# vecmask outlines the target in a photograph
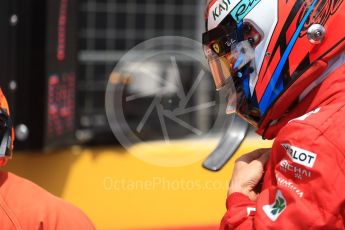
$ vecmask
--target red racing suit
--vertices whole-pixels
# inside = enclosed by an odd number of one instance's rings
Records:
[[[95,228],[92,223],[82,211],[68,203],[54,196],[35,184],[27,180],[10,173],[0,171],[0,229],[5,230],[55,230],[94,230]]]
[[[300,229],[345,229],[345,64],[334,70],[323,82],[314,89],[286,116],[268,130],[271,136],[275,138],[264,177],[262,189],[256,201],[252,201],[246,196],[240,193],[233,193],[227,197],[227,211],[222,220],[220,229],[287,229],[291,230]]]

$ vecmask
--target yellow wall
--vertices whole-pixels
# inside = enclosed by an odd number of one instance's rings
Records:
[[[225,210],[225,202],[227,185],[230,178],[234,160],[218,173],[214,173],[204,170],[201,166],[201,160],[189,165],[181,167],[162,167],[149,164],[128,153],[123,149],[114,147],[85,149],[80,147],[72,147],[72,148],[47,154],[29,153],[20,153],[16,152],[13,159],[5,169],[24,177],[30,179],[54,194],[72,202],[86,212],[96,225],[98,229],[162,229],[166,227],[217,225]],[[168,148],[163,144],[155,144],[155,152],[162,152],[169,157],[190,154],[199,154],[203,156],[210,152],[216,143],[212,140],[199,142],[195,141],[172,143]],[[257,138],[252,138],[246,140],[236,155],[242,154],[260,147],[270,146],[270,142],[264,142]],[[148,155],[152,154],[143,148],[142,153]]]

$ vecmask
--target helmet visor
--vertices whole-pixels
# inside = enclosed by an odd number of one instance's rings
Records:
[[[229,16],[222,21],[217,27],[204,33],[203,36],[203,47],[214,81],[217,90],[224,88],[228,88],[229,85],[233,86],[235,89],[232,93],[228,95],[228,100],[227,113],[236,113],[253,125],[257,127],[260,120],[260,111],[253,90],[250,79],[254,79],[257,75],[255,68],[255,47],[260,43],[261,35],[254,26],[247,22],[239,25]]]
[[[240,70],[254,59],[254,51],[252,47],[248,41],[244,41],[234,44],[229,47],[230,52],[226,53],[221,56],[218,56],[217,51],[219,54],[220,46],[218,40],[204,47],[204,51],[210,67],[215,84],[217,90],[221,89],[230,79],[236,77],[241,78],[243,73],[238,70]]]

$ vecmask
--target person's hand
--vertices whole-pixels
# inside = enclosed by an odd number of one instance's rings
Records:
[[[264,173],[264,167],[267,162],[269,158],[270,152],[271,149],[259,149],[244,155],[237,159],[235,165],[233,172],[232,178],[230,183],[228,195],[233,193],[238,192],[242,193],[248,196],[251,200],[256,201],[257,193],[255,192],[255,188],[260,181]]]

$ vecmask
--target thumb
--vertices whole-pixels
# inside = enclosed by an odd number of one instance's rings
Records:
[[[263,165],[267,165],[266,164],[268,161],[270,157],[270,152],[266,152],[262,154],[258,159]]]
[[[256,168],[258,169],[262,169],[263,170],[269,158],[270,154],[266,152],[267,153],[263,153],[256,159],[254,160],[249,164]]]

